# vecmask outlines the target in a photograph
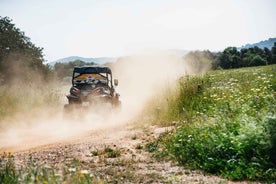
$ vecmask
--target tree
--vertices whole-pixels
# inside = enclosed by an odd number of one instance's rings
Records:
[[[239,65],[241,67],[247,67],[248,65],[248,64],[252,58],[253,56],[250,51],[250,49],[246,48],[244,48],[240,50],[240,53],[241,61]]]
[[[265,46],[264,51],[265,57],[268,65],[269,64],[273,64],[272,61],[272,54],[270,50],[266,47]]]
[[[236,68],[240,67],[239,65],[240,61],[241,63],[240,54],[236,47],[229,47],[225,49],[219,57],[219,64],[222,68],[227,69],[232,68]]]
[[[7,17],[0,17],[0,73],[4,82],[8,83],[15,79],[24,81],[29,80],[33,80],[34,78],[49,79],[50,76],[52,76],[52,73],[49,67],[43,64],[44,60],[42,50],[43,52],[43,48],[37,47],[30,41],[30,38],[26,37],[24,32],[20,31],[20,29],[15,27],[15,24],[13,24],[11,19]]]
[[[271,50],[272,58],[272,64],[276,64],[276,42],[274,42],[274,45]]]
[[[254,55],[252,59],[250,60],[249,65],[250,66],[259,66],[266,65],[266,60],[259,55]]]

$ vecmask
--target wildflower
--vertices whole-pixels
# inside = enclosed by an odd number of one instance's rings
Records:
[[[58,173],[55,173],[54,176],[57,177],[62,177],[62,174]]]
[[[216,98],[218,96],[215,94],[210,97]]]
[[[36,175],[35,180],[36,183],[37,181],[38,183],[39,179]]]
[[[68,171],[71,172],[76,172],[76,168],[69,168]]]
[[[47,163],[45,163],[44,168],[47,169],[51,169],[51,165],[50,167]]]
[[[89,175],[91,178],[95,176],[94,175],[93,173],[89,173],[91,174]]]
[[[80,173],[83,174],[89,174],[89,171],[87,170],[81,170]]]

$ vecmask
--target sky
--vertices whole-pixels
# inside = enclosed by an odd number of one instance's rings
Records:
[[[4,17],[7,16],[12,19],[14,24],[30,38],[32,43],[39,47],[43,48],[44,57],[48,62],[71,56],[92,57],[118,57],[128,55],[145,50],[157,49],[204,50],[218,51],[230,46],[240,46],[250,43],[255,43],[269,38],[276,37],[276,0],[0,0],[0,16]]]

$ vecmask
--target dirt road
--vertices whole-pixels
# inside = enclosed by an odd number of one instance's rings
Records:
[[[150,153],[145,148],[148,143],[158,137],[161,133],[165,132],[168,128],[159,128],[155,126],[142,126],[122,124],[122,125],[110,128],[91,130],[51,144],[37,146],[23,150],[18,150],[13,153],[15,157],[15,161],[18,166],[24,166],[31,158],[40,164],[46,164],[57,169],[60,173],[64,167],[69,167],[73,173],[81,170],[90,173],[90,176],[96,176],[101,181],[115,181],[119,183],[221,183],[233,183],[224,179],[214,176],[209,176],[199,171],[192,170],[181,167],[170,161],[158,161],[152,157]]]

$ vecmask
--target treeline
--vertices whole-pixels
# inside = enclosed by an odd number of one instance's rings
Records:
[[[219,53],[218,60],[218,67],[225,69],[237,68],[255,66],[261,66],[265,65],[276,64],[276,43],[275,41],[274,45],[271,50],[267,48],[262,49],[256,46],[251,48],[245,48],[240,50],[240,51],[235,47],[229,47],[225,49],[222,53]]]
[[[59,63],[59,62],[54,65],[54,70],[57,75],[59,79],[64,79],[65,77],[72,76],[73,70],[75,66],[93,65],[96,65],[96,63],[92,62],[88,63],[80,60],[74,60],[76,61],[72,61],[67,63]]]
[[[276,64],[276,41],[271,50],[267,48],[262,49],[256,46],[251,48],[246,48],[239,50],[235,47],[227,47],[224,51],[220,52],[212,52],[208,50],[202,51],[192,51],[188,53],[182,58],[185,63],[190,66],[189,71],[193,73],[203,73],[209,70],[237,68],[255,66],[259,66],[272,64]],[[54,70],[59,79],[63,79],[67,77],[71,77],[74,66],[93,65],[97,63],[87,63],[83,61],[79,60],[75,60],[67,63],[56,63],[54,66]],[[124,60],[124,58],[119,58],[116,62],[111,64],[111,67],[119,64],[121,60]]]
[[[43,48],[38,47],[33,44],[27,36],[18,28],[16,28],[11,19],[7,17],[0,17],[0,83],[7,83],[9,84],[14,82],[17,83],[30,81],[30,82],[34,83],[34,81],[48,81],[55,76],[49,66],[43,64],[45,61],[43,57]]]
[[[183,58],[186,63],[194,68],[194,72],[199,73],[203,72],[209,69],[226,69],[246,67],[257,66],[261,66],[265,65],[276,64],[276,41],[271,49],[266,48],[262,49],[256,46],[251,48],[244,48],[239,50],[235,47],[227,47],[223,52],[219,52],[215,53],[208,50],[202,51],[192,51],[187,54]]]

